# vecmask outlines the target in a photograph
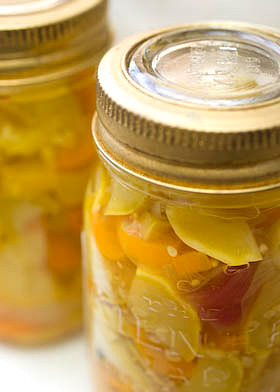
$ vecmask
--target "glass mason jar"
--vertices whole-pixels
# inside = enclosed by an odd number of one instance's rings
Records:
[[[101,162],[95,168],[88,188],[85,206],[85,236],[87,328],[97,391],[156,392],[264,392],[280,390],[280,76],[280,32],[254,26],[222,23],[205,23],[155,31],[132,38],[109,51],[99,65],[97,111],[93,132]]]
[[[106,18],[106,1],[97,0],[75,1],[62,0],[22,1],[0,2],[0,38],[1,44],[0,63],[0,212],[0,339],[20,343],[39,343],[62,336],[79,328],[81,324],[81,259],[80,252],[81,206],[90,168],[96,157],[91,140],[91,121],[95,106],[95,74],[96,66],[110,40]]]

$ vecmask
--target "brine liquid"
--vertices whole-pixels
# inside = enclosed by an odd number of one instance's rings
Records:
[[[67,80],[61,81],[55,84],[22,91],[11,96],[2,97],[0,104],[0,212],[0,339],[20,343],[40,343],[63,336],[80,328],[81,322],[81,265],[80,234],[82,222],[82,202],[91,165],[95,158],[95,154],[91,138],[91,120],[95,106],[95,83],[91,77],[93,70]]]
[[[244,208],[206,208],[168,201],[135,190],[111,177],[102,166],[98,166],[88,189],[85,206],[86,260],[86,293],[87,327],[92,356],[92,364],[96,391],[143,392],[161,391],[168,392],[249,392],[268,392],[280,390],[280,364],[279,359],[280,337],[280,285],[279,281],[280,255],[280,208],[276,205],[251,206]]]

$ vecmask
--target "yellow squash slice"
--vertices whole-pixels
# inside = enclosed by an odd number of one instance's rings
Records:
[[[167,234],[171,231],[171,228],[169,223],[167,220],[157,216],[151,213],[146,211],[138,218],[141,230],[141,237],[145,240],[156,240]]]
[[[167,216],[172,227],[177,235],[184,243],[198,251],[232,266],[238,266],[246,264],[250,262],[261,260],[262,257],[255,239],[246,221],[244,220],[227,220],[212,216],[203,215],[197,210],[190,207],[179,208],[181,207],[168,206],[166,210]]]
[[[93,193],[93,197],[92,210],[94,211],[98,211],[105,206],[110,197],[110,177],[106,170],[102,165],[98,165],[97,169],[95,170],[94,175],[92,182],[90,182],[90,185],[92,189],[90,189]]]
[[[232,355],[226,355],[225,353],[217,351],[208,351],[203,358],[198,359],[198,364],[190,381],[190,382],[182,386],[179,392],[238,392],[239,390],[243,375],[242,366],[238,358],[237,358]]]
[[[94,313],[92,322],[93,328],[92,335],[90,341],[91,346],[93,350],[99,353],[102,353],[108,363],[114,366],[118,372],[120,379],[126,384],[131,385],[131,389],[122,390],[123,392],[128,391],[146,392],[151,391],[174,391],[174,384],[171,380],[164,379],[152,371],[147,371],[145,360],[139,353],[136,346],[131,339],[125,338],[116,331],[109,327],[101,314],[98,311]],[[120,391],[120,389],[114,389],[114,391]]]
[[[197,354],[199,345],[200,323],[197,314],[190,304],[186,303],[180,298],[169,284],[164,278],[150,274],[142,269],[137,268],[136,276],[132,285],[128,299],[128,305],[136,319],[136,325],[138,330],[142,327],[145,331],[154,335],[160,343],[177,353],[187,362],[192,360]]]
[[[266,389],[259,386],[263,383],[264,378],[263,375],[268,373],[266,371],[268,367],[267,366],[271,357],[271,351],[263,351],[265,352],[260,352],[252,354],[244,354],[241,358],[242,363],[244,368],[244,375],[241,386],[240,392],[261,392]]]
[[[124,186],[115,180],[112,180],[112,193],[109,201],[106,207],[105,211],[105,215],[127,215],[132,213],[141,207],[145,201],[146,197],[144,194]]]
[[[280,288],[279,277],[276,273],[275,276],[264,284],[253,306],[245,326],[245,333],[248,349],[251,352],[255,352],[267,350],[280,347]]]

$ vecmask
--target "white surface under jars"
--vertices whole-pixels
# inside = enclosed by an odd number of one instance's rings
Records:
[[[116,0],[111,0],[111,16],[117,41],[118,40],[136,32],[168,25],[191,22],[199,20],[220,19],[237,20],[274,26],[280,28],[279,12],[280,8],[279,0],[235,0],[234,2],[221,0]],[[85,344],[82,338],[74,338],[70,341],[44,348],[22,350],[0,345],[0,391],[16,392],[18,391],[39,392],[94,392],[90,383]]]

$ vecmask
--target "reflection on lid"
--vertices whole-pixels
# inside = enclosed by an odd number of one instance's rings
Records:
[[[128,68],[130,74],[137,83],[151,92],[174,100],[197,104],[232,106],[265,101],[280,94],[280,78],[279,74],[280,54],[280,48],[274,43],[265,40],[251,34],[242,34],[232,30],[224,31],[197,30],[193,31],[168,32],[156,38],[152,38],[136,48],[129,61]]]

